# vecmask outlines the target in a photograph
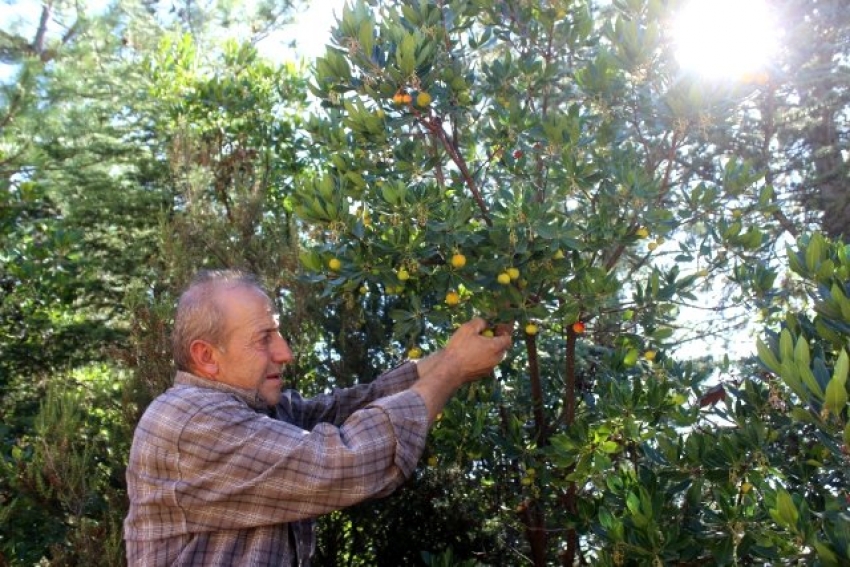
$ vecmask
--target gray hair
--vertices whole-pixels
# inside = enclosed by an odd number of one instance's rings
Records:
[[[172,346],[174,362],[177,369],[183,371],[191,371],[191,358],[190,347],[195,340],[203,340],[220,347],[226,342],[227,329],[224,322],[225,313],[217,299],[217,292],[223,288],[248,287],[257,289],[265,293],[256,276],[250,273],[239,270],[203,270],[197,274],[178,300],[172,334]]]

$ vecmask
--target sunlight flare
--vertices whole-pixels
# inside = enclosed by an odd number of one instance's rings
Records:
[[[763,0],[693,0],[682,9],[675,21],[674,32],[677,59],[684,69],[712,78],[740,78],[764,71],[776,49],[778,32],[775,18]]]

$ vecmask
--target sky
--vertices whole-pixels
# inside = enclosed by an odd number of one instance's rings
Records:
[[[262,54],[272,60],[281,62],[287,60],[295,61],[302,59],[309,61],[324,54],[325,46],[329,39],[330,31],[335,22],[335,15],[341,15],[345,0],[310,0],[308,7],[298,14],[294,23],[286,27],[281,31],[266,38],[257,46]],[[41,2],[34,0],[0,0],[0,13],[5,21],[1,24],[5,29],[10,22],[20,19],[24,29],[36,27],[41,8]],[[0,81],[6,81],[14,75],[15,66],[0,64]],[[296,49],[290,49],[287,44],[294,39],[296,43]],[[97,5],[99,0],[93,0],[89,5]]]
[[[329,38],[330,30],[335,22],[335,16],[340,16],[345,0],[310,0],[310,6],[302,13],[296,16],[295,22],[287,27],[281,32],[265,39],[258,47],[263,55],[271,59],[286,58],[311,60],[323,54]],[[284,45],[293,38],[296,42],[296,52],[293,53]]]
[[[275,59],[285,55],[295,58],[301,57],[311,59],[323,54],[330,30],[335,21],[334,16],[341,14],[345,0],[309,0],[309,5],[296,18],[295,23],[287,26],[285,30],[266,39],[262,46],[265,55]],[[20,19],[25,29],[36,26],[41,10],[41,2],[34,0],[0,0],[0,13],[4,21],[2,27],[6,28],[10,22]],[[97,11],[97,5],[105,5],[109,0],[91,0],[88,5]],[[297,52],[293,53],[284,45],[294,39],[297,43]]]

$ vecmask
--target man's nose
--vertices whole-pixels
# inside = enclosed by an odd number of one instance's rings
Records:
[[[284,338],[279,336],[272,354],[275,362],[283,364],[290,363],[293,359],[293,353],[288,343]]]

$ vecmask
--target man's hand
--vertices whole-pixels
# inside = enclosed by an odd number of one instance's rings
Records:
[[[493,338],[480,334],[488,327],[484,319],[476,318],[460,326],[450,338],[446,347],[418,362],[417,367],[420,379],[410,388],[419,393],[424,399],[432,421],[441,410],[450,397],[461,385],[489,375],[497,364],[503,360],[507,350],[511,345],[510,326],[504,325],[497,326]]]
[[[445,348],[434,356],[442,356],[454,371],[458,380],[458,387],[464,383],[489,375],[495,366],[503,360],[507,350],[511,345],[510,328],[506,326],[497,326],[493,338],[481,334],[487,327],[487,323],[482,319],[476,318],[459,327],[450,338]]]

